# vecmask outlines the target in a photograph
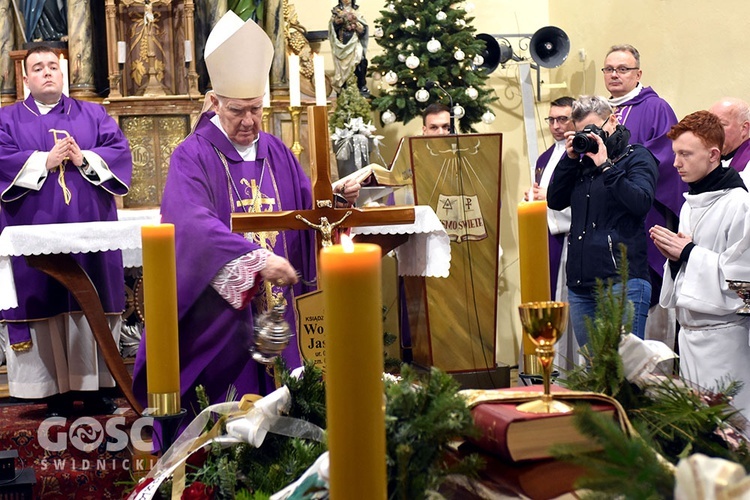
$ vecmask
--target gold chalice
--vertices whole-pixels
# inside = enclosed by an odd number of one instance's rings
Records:
[[[736,312],[736,314],[744,316],[750,315],[750,281],[730,280],[726,280],[728,284],[729,289],[736,292],[739,297],[743,300],[744,304]]]
[[[567,303],[547,301],[548,302],[530,302],[519,305],[519,312],[525,335],[529,337],[536,347],[536,355],[542,367],[544,388],[544,393],[540,399],[531,401],[521,404],[516,408],[520,411],[531,413],[566,413],[572,411],[573,407],[561,401],[553,400],[550,390],[550,382],[555,350],[554,345],[560,338],[567,327],[569,307]]]

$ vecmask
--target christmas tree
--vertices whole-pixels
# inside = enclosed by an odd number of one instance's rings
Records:
[[[488,108],[489,104],[497,99],[486,86],[487,74],[481,67],[486,43],[474,37],[473,18],[466,15],[474,6],[468,2],[458,4],[453,0],[391,0],[375,23],[375,38],[384,51],[371,60],[371,72],[382,92],[371,104],[381,117],[384,124],[400,121],[406,123],[419,116],[430,103],[440,102],[450,106],[452,97],[454,112],[462,132],[475,132],[474,125],[480,121],[490,124],[495,118]],[[427,82],[437,82],[445,91],[436,86],[429,89]]]

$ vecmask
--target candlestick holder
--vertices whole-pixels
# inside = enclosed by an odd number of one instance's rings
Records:
[[[530,413],[566,413],[572,411],[573,407],[563,402],[552,398],[550,389],[552,365],[555,351],[554,345],[563,334],[567,326],[568,318],[568,304],[561,302],[530,302],[519,305],[519,312],[524,330],[524,334],[528,336],[536,346],[536,354],[542,367],[543,373],[544,392],[541,398],[516,406],[519,411]]]
[[[159,450],[162,456],[175,442],[181,424],[188,410],[181,408],[177,413],[162,415],[152,414],[148,411],[144,412],[144,416],[153,418],[159,425]]]
[[[262,112],[262,130],[267,133],[270,133],[270,122],[271,110],[267,108],[264,108]]]
[[[739,297],[743,300],[744,304],[736,312],[736,314],[744,316],[750,316],[750,281],[730,280],[726,280],[728,284],[729,289],[736,292]]]
[[[293,138],[293,143],[290,149],[299,161],[301,153],[304,150],[300,142],[300,126],[302,106],[289,106],[289,110],[291,115],[292,122]]]

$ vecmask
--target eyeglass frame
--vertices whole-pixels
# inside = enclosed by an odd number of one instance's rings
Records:
[[[560,124],[560,125],[564,125],[568,123],[571,119],[571,117],[569,116],[560,116],[558,117],[545,117],[544,120],[547,124],[553,124],[556,122]]]
[[[602,73],[609,75],[616,73],[619,75],[625,74],[631,71],[639,70],[641,67],[622,67],[614,68],[610,67],[601,68]]]

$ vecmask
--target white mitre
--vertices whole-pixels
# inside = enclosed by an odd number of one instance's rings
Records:
[[[209,35],[205,45],[204,58],[213,89],[220,96],[241,99],[261,97],[264,93],[273,57],[273,44],[265,32],[252,19],[245,22],[232,11],[228,11],[216,24]]]

